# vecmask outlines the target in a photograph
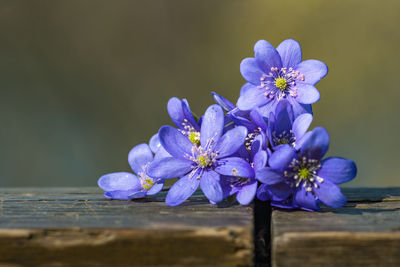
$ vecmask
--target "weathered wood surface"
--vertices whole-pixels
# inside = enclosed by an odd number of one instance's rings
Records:
[[[272,260],[273,266],[281,267],[286,266],[325,266],[400,266],[400,188],[344,188],[343,192],[349,198],[349,203],[344,207],[340,209],[323,208],[321,213],[313,213],[302,211],[294,211],[290,212],[276,209],[272,212],[271,223]]]
[[[104,199],[101,190],[93,188],[51,188],[37,189],[22,188],[20,189],[0,189],[0,266],[150,266],[163,266],[167,265],[182,266],[251,266],[253,257],[253,216],[251,208],[239,206],[217,207],[209,204],[201,194],[197,193],[187,202],[177,207],[167,207],[163,202],[165,193],[153,198],[134,201],[121,201]]]

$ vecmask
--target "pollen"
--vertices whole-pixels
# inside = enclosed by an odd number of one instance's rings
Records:
[[[232,174],[233,176],[237,176],[238,174],[238,170],[235,168],[232,169]]]
[[[198,132],[190,132],[188,136],[189,140],[194,144],[199,144],[200,142],[200,133]]]
[[[147,178],[147,179],[144,180],[143,188],[146,188],[144,189],[149,190],[154,184],[152,180],[152,179]]]
[[[207,167],[209,165],[209,161],[206,157],[202,156],[198,156],[197,158],[199,163],[202,167]]]
[[[310,171],[306,168],[302,168],[298,170],[298,174],[302,180],[308,180],[311,176],[311,175]]]
[[[287,83],[286,79],[282,78],[283,77],[279,77],[277,78],[276,78],[274,83],[276,87],[282,90],[286,89],[287,85]]]
[[[289,141],[286,139],[284,138],[279,140],[279,144],[289,144]]]

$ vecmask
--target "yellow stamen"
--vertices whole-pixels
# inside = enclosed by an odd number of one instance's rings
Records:
[[[306,168],[303,168],[299,170],[298,173],[301,179],[306,180],[311,177],[311,175],[310,171]]]
[[[194,144],[199,144],[200,142],[200,133],[198,132],[190,132],[188,136],[189,140]]]
[[[153,179],[146,178],[148,179],[143,180],[145,181],[145,184],[143,184],[143,188],[146,188],[144,189],[149,190],[154,184],[152,180]]]
[[[287,81],[284,78],[280,77],[278,78],[276,78],[274,83],[276,87],[280,88],[282,90],[286,89],[287,85]]]

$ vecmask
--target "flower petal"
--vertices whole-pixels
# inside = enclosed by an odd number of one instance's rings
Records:
[[[327,179],[324,179],[323,183],[320,183],[318,188],[315,189],[315,192],[318,197],[318,199],[326,205],[331,207],[334,208],[339,208],[343,206],[347,201],[346,197],[342,194],[339,187]]]
[[[160,192],[162,189],[164,185],[164,180],[162,179],[155,184],[147,191],[147,195],[154,195]]]
[[[133,190],[117,190],[105,192],[104,195],[105,197],[113,199],[128,200],[134,198],[131,196],[139,193],[143,198],[145,195],[145,193],[140,191],[140,189],[137,189]]]
[[[306,132],[310,126],[313,119],[313,116],[310,114],[306,113],[297,117],[294,121],[292,127],[293,134],[295,135],[296,139],[296,141],[301,139]]]
[[[219,139],[214,148],[214,151],[219,153],[218,154],[217,158],[223,158],[229,156],[238,151],[238,150],[243,144],[246,138],[247,134],[247,129],[243,126],[238,126],[228,131]]]
[[[149,144],[151,151],[155,154],[158,150],[161,146],[162,148],[158,135],[158,133],[154,134],[151,138],[149,142]]]
[[[171,155],[165,150],[163,146],[160,146],[154,157],[154,161],[156,159],[158,159],[165,157],[171,157]]]
[[[214,92],[211,92],[212,95],[216,103],[220,105],[225,111],[230,111],[235,108],[236,108],[236,106],[228,100],[222,96]]]
[[[329,147],[329,135],[325,128],[321,127],[316,127],[311,133],[309,137],[305,140],[301,147],[300,151],[301,152],[299,153],[308,158],[320,160],[326,153]]]
[[[262,106],[271,101],[271,100],[264,95],[265,90],[257,88],[257,86],[249,86],[246,90],[242,92],[237,102],[237,107],[241,110],[250,110],[256,107]]]
[[[153,160],[153,155],[149,145],[145,144],[140,144],[131,149],[131,150],[128,155],[128,161],[133,171],[137,174],[138,174],[143,171],[143,167],[147,164]]]
[[[257,198],[262,201],[266,201],[270,199],[271,199],[271,194],[269,193],[268,186],[264,184],[261,184],[257,190]]]
[[[255,174],[256,179],[262,183],[267,185],[271,185],[283,182],[284,180],[284,178],[281,172],[279,172],[268,167],[263,167],[263,168],[256,170],[256,176]]]
[[[247,90],[253,87],[258,87],[250,83],[247,83],[243,85],[240,90],[240,96],[245,93],[246,93]]]
[[[292,160],[296,157],[296,152],[290,145],[286,144],[279,146],[279,148],[274,152],[272,154],[269,159],[269,165],[274,169],[279,170],[283,170],[288,167],[288,166]]]
[[[222,189],[224,199],[229,196],[237,192],[237,188],[236,187],[232,187],[232,184],[231,177],[229,176],[220,175],[220,185]]]
[[[155,160],[150,163],[147,168],[147,175],[154,178],[159,178],[166,179],[177,178],[182,176],[186,174],[193,169],[193,162],[189,160],[171,157],[166,157],[159,159]]]
[[[298,102],[295,98],[291,97],[287,97],[287,99],[290,103],[292,107],[294,118],[298,117],[300,115],[305,113],[309,113],[312,114],[312,106],[309,104],[302,104]]]
[[[224,119],[224,132],[228,131],[229,130],[234,128],[235,126],[235,122],[232,120],[232,116],[228,113],[228,115],[227,113]]]
[[[257,170],[262,168],[266,166],[267,160],[267,155],[266,151],[260,150],[254,155],[253,162],[254,170],[257,171]]]
[[[168,113],[171,118],[171,119],[178,128],[183,129],[183,127],[182,123],[183,123],[185,118],[183,113],[182,106],[182,101],[176,97],[171,97],[173,98],[170,98],[167,105],[167,109]]]
[[[283,67],[287,67],[288,68],[292,67],[294,68],[295,67],[301,62],[302,58],[302,52],[300,44],[295,40],[291,39],[287,39],[280,44],[279,45],[276,49],[280,55],[282,62]]]
[[[128,197],[131,199],[143,198],[147,196],[147,193],[144,191],[138,191],[136,192],[135,192],[129,195]]]
[[[190,107],[187,100],[185,99],[183,99],[181,104],[182,106],[182,110],[184,115],[184,119],[186,119],[189,124],[197,131],[200,131],[200,127],[193,115],[191,111]]]
[[[311,136],[312,132],[310,131],[308,132],[306,132],[300,139],[296,139],[295,145],[295,149],[297,150],[301,150],[300,149],[305,141],[306,141],[309,136]]]
[[[251,203],[255,196],[257,191],[257,181],[255,180],[249,184],[244,185],[241,189],[237,194],[236,198],[238,202],[242,205],[248,205]]]
[[[163,146],[168,153],[175,157],[183,159],[188,155],[191,155],[191,150],[193,146],[189,139],[175,128],[171,126],[162,126],[159,131],[159,137],[161,145]]]
[[[241,62],[240,67],[240,71],[244,79],[254,85],[260,85],[261,83],[261,78],[264,73],[260,68],[255,58],[246,58]]]
[[[264,133],[262,132],[256,136],[251,144],[251,151],[250,149],[251,159],[253,159],[254,161],[255,154],[259,152],[261,150],[263,150],[266,145],[266,137]]]
[[[320,99],[320,94],[318,90],[312,85],[298,82],[297,84],[296,82],[297,93],[297,97],[294,98],[300,103],[303,104],[312,104],[316,102]]]
[[[219,105],[215,104],[209,107],[206,111],[202,123],[201,128],[200,141],[202,146],[205,147],[210,140],[217,142],[221,136],[223,132],[224,124],[224,114],[222,109]]]
[[[217,203],[223,200],[224,196],[223,190],[220,183],[220,175],[214,171],[210,170],[205,170],[200,180],[200,187],[204,194],[207,198],[215,203]]]
[[[233,154],[229,157],[239,157],[246,160],[247,161],[248,161],[250,160],[250,156],[248,151],[245,145],[243,145],[245,144],[241,145],[239,149]]]
[[[320,209],[314,196],[312,193],[313,192],[308,192],[303,188],[301,188],[295,193],[294,198],[294,199],[296,203],[300,208],[312,211],[319,211],[319,209]]]
[[[324,77],[325,77],[328,72],[328,68],[325,63],[324,63],[320,61],[311,59],[312,60],[308,60],[301,62],[298,66],[297,64],[296,70],[298,71],[305,76],[305,78],[304,82],[308,84],[314,85],[318,82]]]
[[[254,131],[257,127],[254,123],[246,118],[239,116],[234,113],[231,113],[229,114],[235,124],[238,125],[244,126],[250,131]]]
[[[198,179],[199,171],[200,170],[194,170],[188,174],[178,180],[170,189],[166,197],[166,204],[169,206],[176,206],[180,204],[190,197],[197,189],[199,185],[200,181],[200,179]]]
[[[276,108],[279,101],[275,99],[269,99],[267,103],[264,105],[259,107],[260,113],[265,117],[269,117],[270,113],[275,113]]]
[[[125,172],[115,172],[117,173],[112,173],[101,176],[98,181],[98,186],[105,191],[125,190],[136,189],[141,187],[140,181],[137,176],[131,173]]]
[[[276,117],[275,123],[271,124],[271,125],[274,131],[275,130],[277,135],[278,135],[284,131],[288,132],[293,129],[292,128],[292,120],[293,122],[292,110],[290,104],[287,100],[281,100],[277,105],[275,112],[275,119]]]
[[[264,131],[268,128],[267,124],[265,120],[261,114],[259,109],[258,108],[254,108],[250,113],[250,117],[253,122]]]
[[[278,52],[271,44],[264,40],[260,40],[254,45],[255,58],[258,64],[262,71],[266,72],[264,73],[268,73],[271,71],[271,67],[276,67],[280,69],[282,67],[282,63],[281,58]]]
[[[275,201],[282,201],[289,197],[289,196],[292,192],[292,190],[290,186],[284,182],[283,182],[272,185],[270,185],[268,186],[271,194],[272,194],[272,199]]]
[[[321,169],[319,170],[317,175],[325,179],[328,179],[335,184],[339,184],[347,182],[351,180],[355,177],[357,173],[357,169],[356,165],[353,161],[343,158],[335,157],[331,157],[323,160]]]
[[[250,164],[248,162],[241,158],[235,157],[229,157],[231,158],[226,158],[218,160],[216,164],[216,166],[214,170],[220,174],[230,176],[235,176],[247,178],[251,178],[254,177],[254,171]]]
[[[291,209],[295,209],[299,207],[297,206],[296,206],[292,200],[287,200],[285,201],[271,201],[271,206],[278,207],[278,208]]]

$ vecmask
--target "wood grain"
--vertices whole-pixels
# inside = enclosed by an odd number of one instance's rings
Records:
[[[251,266],[253,258],[253,218],[252,209],[248,207],[236,206],[217,207],[209,204],[201,193],[197,192],[189,201],[178,207],[168,207],[163,203],[165,192],[154,198],[134,201],[121,201],[104,199],[101,190],[93,188],[68,188],[24,189],[0,189],[0,266],[157,266],[173,265],[178,266]]]
[[[375,188],[346,188],[342,191],[349,199],[349,203],[344,207],[339,209],[323,208],[321,213],[314,213],[302,211],[287,211],[276,209],[272,212],[271,222],[272,232],[272,260],[273,266],[382,266],[400,266],[400,188],[387,188],[383,189]]]

